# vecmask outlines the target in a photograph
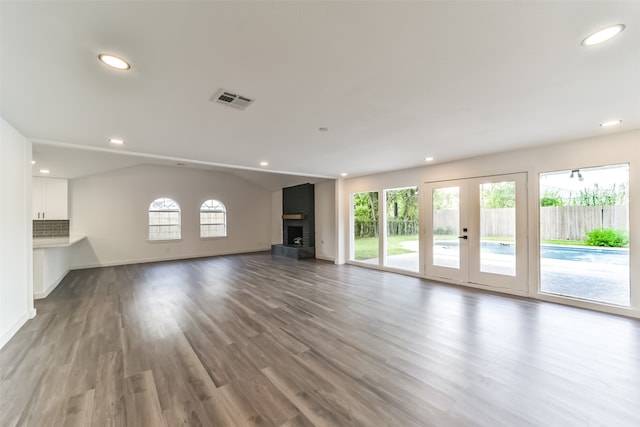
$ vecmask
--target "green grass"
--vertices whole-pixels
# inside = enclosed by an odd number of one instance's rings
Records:
[[[433,239],[437,241],[448,240],[454,240],[458,239],[458,236],[454,235],[435,235],[434,234]]]
[[[379,257],[379,240],[376,236],[371,238],[357,238],[354,240],[355,246],[354,250],[355,254],[354,260],[365,260]],[[412,235],[408,236],[387,236],[387,256],[412,253],[412,251],[405,249],[401,246],[401,242],[414,241],[418,241],[418,235]]]
[[[542,240],[541,242],[542,244],[559,245],[563,245],[582,246],[586,246],[583,240]]]

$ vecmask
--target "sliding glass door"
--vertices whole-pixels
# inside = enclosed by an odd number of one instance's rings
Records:
[[[356,261],[365,263],[378,265],[380,261],[379,220],[379,213],[378,192],[361,192],[352,195],[352,215],[353,219],[352,226],[352,251],[350,259]]]
[[[419,211],[418,192],[418,187],[410,187],[406,188],[384,190],[385,200],[385,217],[384,266],[402,270],[418,272],[419,268],[418,209]]]
[[[418,215],[419,209],[418,186],[404,188],[386,189],[381,191],[361,192],[352,194],[352,203],[351,210],[352,220],[351,261],[413,272],[419,272],[420,263],[419,258],[419,226]]]

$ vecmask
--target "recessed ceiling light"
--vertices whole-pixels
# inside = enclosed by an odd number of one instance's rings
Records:
[[[266,161],[261,161],[260,164],[260,166],[267,166],[270,164]]]
[[[46,169],[40,169],[40,171],[39,172],[43,174],[49,174],[50,172],[50,170]]]
[[[430,162],[434,160],[434,158],[432,157],[427,157],[426,156],[425,161]]]
[[[115,138],[109,138],[109,142],[115,144],[122,145],[126,142],[124,140]]]
[[[98,55],[99,60],[105,64],[113,68],[120,70],[129,70],[131,67],[129,63],[122,59],[116,56],[109,54],[103,54]]]
[[[36,164],[36,162],[37,161],[33,160],[31,162],[32,165]]]
[[[349,175],[345,172],[344,172],[340,174],[342,175],[341,176],[345,177],[345,176]]]
[[[328,132],[329,129],[326,127],[320,127],[318,130],[321,132]]]
[[[617,125],[621,123],[623,121],[621,120],[612,120],[610,121],[604,122],[599,125],[602,127],[608,127]]]
[[[584,46],[589,46],[598,44],[609,40],[614,37],[620,33],[625,29],[625,25],[621,24],[616,24],[597,31],[592,34],[588,36],[580,43]]]

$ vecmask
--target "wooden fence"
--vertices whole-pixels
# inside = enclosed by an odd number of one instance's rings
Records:
[[[628,231],[629,227],[628,207],[624,205],[614,206],[556,206],[540,208],[540,234],[542,240],[583,240],[585,236],[585,230],[589,231],[598,228],[609,228]],[[511,208],[481,209],[482,227],[481,236],[513,237],[515,230],[515,210]],[[436,210],[433,215],[433,229],[435,234],[446,235],[452,235],[458,232],[459,220],[457,209]],[[394,221],[388,221],[388,235],[414,235],[418,233],[418,221]],[[366,221],[355,222],[355,237],[374,237],[378,235],[378,222]]]
[[[598,228],[609,228],[627,231],[629,230],[629,222],[628,209],[627,205],[620,205],[616,206],[553,206],[540,208],[540,235],[542,240],[583,240],[585,237],[585,230],[589,231]]]
[[[556,206],[540,208],[540,234],[542,240],[583,240],[585,236],[585,230],[589,231],[598,228],[609,228],[628,231],[629,227],[628,208],[625,204],[617,206]],[[481,236],[513,237],[515,230],[515,210],[511,208],[500,208],[496,209],[481,209]],[[435,234],[454,234],[459,222],[457,209],[446,209],[433,212]]]
[[[418,220],[392,220],[387,222],[387,232],[389,236],[400,235],[417,235],[419,231],[419,225]],[[370,237],[374,237],[378,236],[378,221],[355,221],[355,238]]]

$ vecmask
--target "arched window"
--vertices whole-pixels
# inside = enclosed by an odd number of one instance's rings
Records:
[[[227,235],[226,228],[226,210],[224,204],[217,200],[212,199],[206,201],[201,205],[200,212],[200,237],[223,237]]]
[[[149,205],[149,229],[148,240],[172,240],[181,238],[181,214],[179,205],[172,199],[163,197],[155,200]]]

